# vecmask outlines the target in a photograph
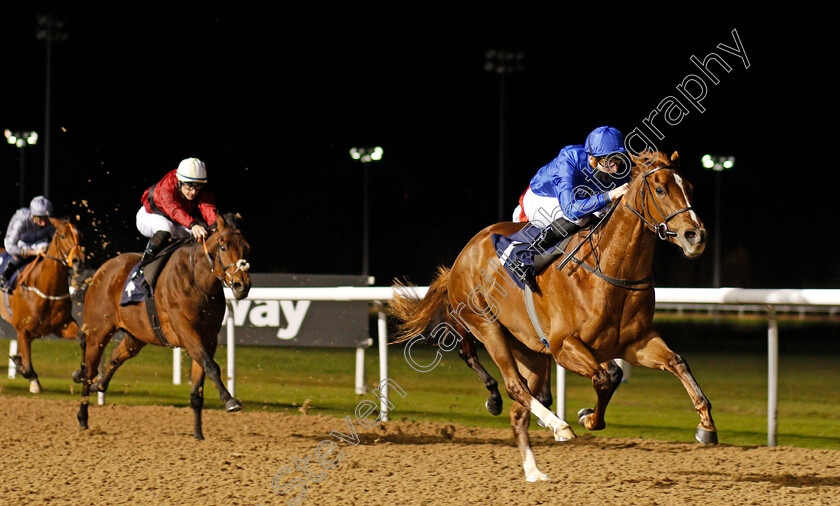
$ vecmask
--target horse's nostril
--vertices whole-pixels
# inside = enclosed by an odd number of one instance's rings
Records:
[[[233,290],[237,291],[241,290],[243,285],[239,282],[235,282],[232,286]]]

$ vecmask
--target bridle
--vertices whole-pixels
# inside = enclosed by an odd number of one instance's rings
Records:
[[[201,240],[206,258],[211,272],[224,286],[231,288],[234,276],[239,272],[249,272],[250,266],[247,260],[241,258],[230,264],[226,265],[222,263],[220,252],[221,248],[220,240],[224,237],[230,235],[242,235],[242,233],[237,231],[228,231],[222,233],[217,239],[212,257],[206,245],[206,241],[203,237]],[[193,258],[198,241],[197,240],[190,257],[191,272],[194,271],[194,263]],[[217,265],[221,270],[221,274],[217,273]],[[231,272],[229,270],[235,267],[235,271]],[[215,257],[216,263],[212,258]]]
[[[78,237],[72,224],[67,223],[68,228],[69,227],[74,243],[72,247],[61,257],[57,257],[44,253],[42,257],[56,261],[69,268],[71,268],[76,257],[73,253],[78,249],[78,256],[83,257],[83,255]],[[55,234],[59,234],[57,230]]]
[[[691,206],[684,207],[667,215],[656,202],[656,198],[651,189],[650,184],[647,178],[652,174],[661,170],[667,169],[673,171],[677,169],[672,166],[662,166],[650,170],[643,174],[643,183],[640,187],[639,194],[641,201],[640,211],[630,205],[627,199],[624,199],[624,205],[640,218],[662,240],[666,240],[670,237],[679,235],[677,233],[670,230],[668,226],[668,222],[681,213],[693,210]],[[646,192],[650,197],[651,201],[663,220],[657,224],[650,210],[647,206],[645,196]]]
[[[67,253],[63,254],[63,258],[45,254],[38,255],[42,258],[53,260],[71,269],[75,258],[73,254],[78,248],[79,256],[83,256],[78,237],[72,224],[68,223],[74,243]],[[63,300],[70,297],[70,293],[59,295],[52,295],[44,293],[36,287],[24,284],[22,279],[19,285],[21,288],[34,293],[43,299],[52,300]],[[55,234],[59,234],[58,229]],[[54,236],[53,241],[57,238]],[[30,269],[29,273],[33,272]]]
[[[611,277],[602,272],[600,266],[600,259],[596,247],[592,242],[592,236],[608,219],[620,204],[617,201],[589,232],[584,239],[569,253],[563,252],[565,258],[557,265],[557,270],[561,270],[570,261],[575,263],[613,285],[633,291],[651,289],[653,277],[636,280],[625,280]],[[677,236],[676,232],[671,231],[668,227],[668,222],[681,213],[692,210],[691,206],[685,207],[667,215],[658,205],[647,178],[652,174],[662,169],[677,170],[672,166],[661,166],[653,169],[643,174],[643,183],[640,187],[639,193],[641,197],[641,212],[630,205],[623,196],[624,205],[640,218],[660,239],[665,240],[672,236]],[[578,250],[588,242],[595,258],[595,268],[574,257]],[[645,203],[645,192],[650,196],[655,208],[663,219],[658,225]]]

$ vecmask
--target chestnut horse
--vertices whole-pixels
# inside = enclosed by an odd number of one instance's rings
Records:
[[[190,405],[194,412],[194,438],[203,439],[201,416],[204,400],[203,389],[206,374],[215,385],[228,412],[239,411],[243,405],[230,394],[222,381],[220,367],[214,359],[218,336],[225,310],[224,286],[229,287],[237,300],[246,298],[251,286],[248,261],[250,246],[238,228],[238,215],[218,215],[217,222],[204,242],[192,240],[174,252],[158,276],[154,293],[154,298],[163,335],[170,346],[184,348],[192,359]],[[85,298],[84,324],[79,339],[84,358],[80,368],[73,375],[75,381],[83,383],[81,404],[77,417],[82,429],[88,428],[88,404],[90,392],[105,392],[116,370],[127,360],[137,355],[146,344],[163,345],[154,332],[146,307],[146,302],[120,306],[121,297],[128,275],[141,258],[138,253],[125,253],[106,262],[96,271]],[[123,330],[125,337],[114,350],[102,376],[95,379],[104,348],[117,330]]]
[[[536,277],[541,292],[534,295],[535,314],[548,340],[543,343],[527,314],[525,302],[503,268],[490,275],[486,266],[498,261],[490,238],[493,233],[508,235],[522,228],[523,224],[499,223],[482,230],[466,246],[450,269],[441,269],[422,301],[398,294],[392,304],[392,313],[403,321],[397,342],[408,340],[436,324],[433,335],[446,331],[464,339],[454,323],[482,342],[501,371],[507,393],[514,402],[509,414],[521,455],[527,481],[548,480],[537,467],[527,432],[532,411],[560,442],[576,437],[570,426],[541,404],[532,394],[545,388],[548,374],[545,360],[548,354],[564,368],[591,379],[598,398],[594,408],[583,409],[578,413],[579,423],[588,430],[604,429],[606,407],[621,378],[621,370],[613,360],[619,357],[633,365],[669,371],[681,379],[701,419],[695,436],[700,443],[717,443],[717,431],[711,416],[711,406],[682,358],[670,350],[653,326],[655,300],[652,279],[652,257],[657,236],[678,246],[689,259],[699,256],[705,248],[706,231],[691,206],[692,185],[679,174],[679,156],[655,152],[633,157],[632,179],[628,193],[616,203],[611,216],[586,239],[583,232],[573,239],[571,246],[584,242],[573,260],[559,270],[552,266]]]
[[[72,268],[77,275],[83,267],[84,257],[79,240],[81,234],[74,224],[65,219],[49,218],[56,230],[46,252],[25,266],[19,277],[15,288],[8,298],[9,308],[0,301],[0,315],[14,327],[17,333],[19,354],[11,357],[22,376],[30,381],[30,393],[41,393],[41,386],[31,361],[31,340],[53,333],[63,338],[72,339],[78,335],[80,329],[72,316],[72,303],[69,290],[69,270]]]

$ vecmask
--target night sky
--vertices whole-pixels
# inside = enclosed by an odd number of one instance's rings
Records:
[[[835,28],[827,13],[790,3],[790,10],[695,3],[614,8],[601,2],[572,6],[565,2],[312,2],[165,2],[16,2],[5,5],[0,16],[2,59],[0,129],[37,130],[43,139],[45,100],[45,43],[36,39],[36,13],[52,12],[66,21],[67,41],[53,43],[51,173],[50,196],[59,214],[82,216],[95,265],[120,251],[141,251],[145,244],[133,224],[143,191],[189,155],[204,159],[220,210],[241,212],[255,272],[360,274],[362,261],[362,165],[347,154],[351,146],[380,145],[385,159],[371,165],[371,273],[382,286],[399,275],[425,285],[438,264],[450,264],[474,233],[496,221],[499,138],[499,76],[483,70],[486,50],[501,48],[524,52],[524,70],[505,78],[505,218],[509,216],[532,175],[568,144],[581,144],[591,129],[608,123],[627,134],[639,127],[663,99],[674,95],[689,111],[675,126],[654,119],[665,139],[655,141],[661,151],[680,151],[684,175],[695,184],[695,207],[712,235],[723,234],[723,285],[748,287],[838,288],[840,276],[836,255],[836,183],[831,153],[837,143],[835,82],[828,69],[837,65]],[[686,261],[675,246],[658,245],[654,270],[659,286],[712,286],[712,244],[698,261]],[[19,149],[3,143],[0,147],[0,227],[4,230],[19,200]],[[719,84],[704,80],[707,90],[700,113],[676,89],[689,74],[702,74],[690,61],[692,54],[702,60],[715,51],[733,68],[729,74],[711,63]],[[736,167],[722,176],[722,230],[714,230],[714,176],[699,164],[704,153],[735,155]],[[26,150],[26,201],[43,190],[43,142]],[[736,30],[751,66],[717,46],[735,46],[732,31]]]

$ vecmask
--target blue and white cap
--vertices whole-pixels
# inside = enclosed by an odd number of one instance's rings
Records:
[[[31,200],[29,207],[31,215],[41,217],[52,216],[53,207],[51,203],[48,199],[43,196],[37,196]]]
[[[622,133],[618,129],[607,126],[595,128],[588,136],[585,143],[585,149],[588,155],[596,157],[606,156],[612,153],[625,153],[623,137]]]

